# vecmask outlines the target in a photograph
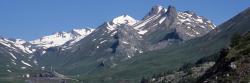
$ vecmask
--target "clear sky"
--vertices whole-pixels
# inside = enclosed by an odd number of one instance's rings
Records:
[[[115,17],[119,16],[123,14],[127,14],[137,19],[141,19],[151,8],[152,6],[157,5],[162,5],[166,7],[169,5],[172,5],[176,7],[178,11],[183,11],[190,10],[194,11],[199,15],[203,16],[213,21],[217,25],[218,25],[229,19],[241,11],[249,7],[250,7],[250,0],[0,0],[0,35],[6,37],[15,38],[19,38],[27,40],[32,40],[38,38],[42,36],[51,34],[58,31],[68,31],[74,28],[93,27],[93,28],[97,27],[103,23],[103,22],[108,21]]]

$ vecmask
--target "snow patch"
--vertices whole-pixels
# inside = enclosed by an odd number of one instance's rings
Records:
[[[15,60],[11,59],[11,63],[15,65],[16,65],[16,64]]]
[[[161,13],[159,12],[163,9],[165,9],[161,6],[157,6],[157,13]]]
[[[148,30],[142,30],[137,33],[141,35],[142,35],[148,32],[146,31]]]
[[[100,44],[101,44],[107,41],[108,40],[104,40],[99,43]]]
[[[130,44],[128,42],[124,41],[122,41],[122,43],[126,44]]]
[[[13,56],[15,55],[9,52],[10,55],[16,60],[17,59],[16,56]]]
[[[37,60],[33,60],[33,63],[36,65],[38,65],[38,61]]]
[[[27,66],[32,67],[30,64],[22,60],[21,61],[22,63]]]
[[[205,29],[205,26],[200,26],[200,27]]]
[[[107,25],[108,33],[109,33],[114,30],[116,29],[116,25],[115,24],[111,25],[108,21],[107,23],[108,27]]]
[[[27,76],[25,77],[30,78],[30,75],[28,74],[25,75]]]
[[[203,20],[201,19],[197,19],[195,20],[201,23],[203,23]]]
[[[9,70],[5,70],[10,73],[13,71]]]
[[[26,67],[21,67],[21,69],[26,69]]]
[[[14,45],[14,46],[18,48],[24,52],[27,53],[34,53],[32,52],[34,51],[30,50],[30,46],[28,46],[22,45],[26,43],[26,41],[20,39],[16,39]]]
[[[45,69],[44,65],[42,68],[41,66],[41,70],[45,70]]]
[[[213,24],[209,26],[213,29],[215,29],[216,26]]]
[[[11,45],[10,44],[2,43],[0,44],[4,44],[2,45],[6,46],[11,48]]]
[[[160,19],[159,24],[160,24],[167,18],[165,17],[164,17]]]
[[[200,33],[196,31],[195,32],[198,36]]]
[[[139,29],[147,24],[147,23],[152,21],[153,20],[159,19],[158,18],[162,15],[154,15],[150,17],[149,18],[142,21],[138,22],[137,23],[133,25],[134,29],[140,30]]]
[[[42,51],[42,55],[46,53],[46,51]]]
[[[139,50],[139,53],[143,53],[143,51],[141,50]]]
[[[187,25],[191,25],[191,23],[184,23]]]
[[[112,22],[115,24],[125,24],[132,25],[136,23],[138,21],[136,20],[130,16],[128,15],[121,15],[123,16],[119,16],[113,19]]]
[[[113,31],[115,32],[112,32],[110,36],[114,36],[117,32],[118,31]]]
[[[189,33],[185,33],[188,35],[192,37],[195,37],[195,35]]]
[[[237,64],[236,66],[235,62],[231,62],[230,65],[230,66],[232,69],[236,69],[237,68]]]

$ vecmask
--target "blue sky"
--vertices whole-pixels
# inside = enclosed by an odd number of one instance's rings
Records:
[[[115,17],[119,16],[123,14],[127,14],[137,19],[141,19],[150,9],[153,5],[162,5],[166,7],[169,5],[172,5],[176,7],[178,11],[190,10],[194,11],[199,15],[203,16],[213,21],[217,25],[222,23],[248,7],[250,7],[250,0],[0,0],[0,35],[6,37],[15,38],[19,38],[27,40],[32,40],[38,38],[42,36],[51,34],[58,31],[68,31],[74,28],[91,27],[95,28],[102,24],[103,22],[108,21]]]

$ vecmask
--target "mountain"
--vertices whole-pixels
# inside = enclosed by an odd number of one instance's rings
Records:
[[[185,68],[187,63],[193,64],[200,60],[215,55],[219,52],[221,48],[225,48],[229,46],[231,37],[236,33],[241,34],[247,33],[250,30],[249,25],[249,8],[226,22],[216,27],[212,22],[204,17],[198,15],[191,11],[187,11],[181,12],[176,10],[172,5],[167,8],[158,5],[153,7],[143,18],[139,20],[127,15],[121,15],[109,21],[105,22],[95,29],[77,29],[67,32],[60,32],[31,41],[26,41],[19,39],[0,38],[0,46],[1,64],[3,68],[0,72],[4,72],[4,75],[12,74],[12,76],[25,75],[30,74],[29,71],[39,70],[37,72],[53,70],[76,79],[96,83],[104,82],[107,83],[114,83],[121,82],[130,83],[139,82],[142,77],[148,77],[164,72],[173,71],[177,72],[170,74],[170,78],[175,81],[183,81],[182,78],[186,81],[191,78],[195,78],[201,76],[205,73],[205,76],[214,77],[208,72],[204,72],[208,69],[215,70],[212,68],[220,63],[213,62],[203,63],[197,66],[191,66],[195,70],[190,73],[188,72],[177,71],[175,70]],[[215,80],[212,78],[205,78],[200,81],[209,80]],[[181,79],[172,78],[172,75],[174,75]],[[17,66],[13,65],[16,61]]]
[[[31,46],[30,45],[29,43],[23,40],[19,39],[13,39],[1,37],[0,40],[0,66],[1,70],[0,68],[1,75],[0,73],[1,82],[6,79],[13,78],[21,77],[21,75],[25,75],[28,73],[24,73],[32,69],[35,69],[39,67],[36,60],[34,59],[30,59],[34,56],[28,54],[33,52],[31,51],[35,51],[34,50],[27,48]]]
[[[34,67],[36,62],[35,60],[33,61],[30,59],[34,56],[33,55],[29,55],[27,54],[34,52],[32,51],[36,51],[31,49],[30,50],[31,45],[27,42],[23,40],[19,39],[10,39],[1,37],[0,39],[1,51],[0,50],[1,55],[5,55],[3,56],[7,58],[2,58],[4,59],[9,62],[7,63],[9,64],[5,64],[9,66],[12,65],[20,65],[20,63],[25,66],[22,67],[31,67],[30,63],[34,65]]]
[[[57,32],[51,35],[45,36],[41,38],[31,41],[30,40],[31,45],[32,43],[34,47],[47,49],[48,48],[53,47],[60,46],[66,43],[70,45],[71,45],[76,42],[77,42],[88,35],[92,32],[94,31],[94,29],[86,28],[82,29],[74,29],[69,32]]]
[[[116,71],[111,75],[106,73],[102,73],[103,75],[103,80],[105,75],[109,75],[111,76],[106,78],[109,78],[121,76],[119,79],[130,78],[134,79],[137,77],[141,77],[150,78],[155,75],[161,74],[159,78],[153,78],[155,79],[159,79],[161,80],[156,80],[152,83],[157,83],[168,80],[167,82],[182,81],[180,82],[184,81],[184,83],[193,83],[197,80],[199,76],[203,76],[198,83],[204,82],[207,80],[208,83],[213,82],[217,83],[220,82],[228,82],[230,83],[234,81],[229,79],[240,80],[236,78],[239,76],[230,74],[227,78],[227,73],[230,60],[231,59],[235,58],[230,56],[233,55],[240,57],[242,59],[247,56],[236,54],[241,50],[237,49],[235,54],[234,46],[229,53],[230,54],[223,57],[217,64],[216,59],[212,60],[214,65],[210,64],[210,59],[208,63],[201,64],[197,66],[192,66],[188,65],[188,72],[179,71],[177,70],[181,68],[187,64],[194,64],[205,58],[205,62],[209,57],[218,57],[218,53],[221,53],[221,49],[230,47],[230,43],[231,39],[235,34],[244,35],[250,31],[250,23],[249,25],[250,17],[250,7],[217,27],[204,36],[187,41],[185,43],[173,45],[167,48],[155,51],[145,53],[143,56],[138,57],[124,65],[117,67],[118,68],[109,71]],[[167,74],[166,77],[161,77],[162,73],[171,71],[174,71],[173,74]],[[246,64],[244,63],[237,64],[245,71],[249,71],[247,68],[243,68],[240,64]],[[245,50],[246,50],[249,42],[245,42],[244,44],[241,44],[241,46],[246,46]],[[242,76],[247,76],[247,74],[241,73]],[[131,76],[133,77],[126,77],[123,75]],[[220,79],[216,80],[216,75]],[[204,70],[199,71],[199,68],[201,68]],[[127,72],[131,72],[132,70],[133,72],[128,74]],[[225,62],[225,57],[228,62]],[[210,71],[206,72],[207,68]],[[245,51],[245,53],[247,53],[250,51]],[[237,71],[242,71],[241,69]],[[205,73],[208,74],[203,75]],[[240,37],[236,38],[239,39]]]
[[[34,55],[31,55],[38,51],[42,49],[45,50],[51,47],[62,46],[68,46],[68,47],[82,39],[88,35],[92,32],[94,31],[94,29],[86,28],[82,29],[73,29],[72,31],[68,32],[58,32],[52,35],[46,36],[36,40],[31,41],[27,41],[20,39],[15,39],[0,37],[0,43],[2,46],[2,48],[7,48],[2,51],[6,50],[6,52],[8,51],[12,58],[17,59],[15,55],[13,55],[14,52],[22,55],[23,56],[25,55],[30,56],[31,59]]]
[[[85,49],[85,47],[89,47],[84,52],[79,54],[88,55],[96,55],[94,50],[101,49],[106,52],[114,53],[117,52],[117,55],[128,55],[125,57],[133,57],[137,53],[143,53],[143,51],[155,50],[163,48],[171,44],[176,42],[180,42],[205,35],[215,27],[210,21],[203,17],[199,16],[194,13],[189,11],[181,12],[177,12],[173,6],[169,6],[168,9],[164,8],[161,6],[154,6],[148,14],[141,20],[137,20],[127,15],[123,15],[113,19],[113,20],[104,23],[96,29],[96,31],[88,36],[79,43],[74,46],[69,50],[63,52],[70,52],[79,53],[80,49]],[[102,46],[108,44],[112,44],[108,46]],[[93,45],[92,47],[85,45]],[[121,51],[125,53],[118,53]],[[145,45],[139,45],[143,43]],[[127,52],[124,51],[126,48]],[[125,47],[129,46],[130,48]]]
[[[36,56],[42,55],[48,49],[52,47],[61,46],[66,46],[70,47],[73,44],[77,42],[82,39],[89,34],[95,30],[93,29],[88,28],[85,28],[81,29],[73,29],[72,31],[68,32],[58,32],[52,35],[46,36],[36,40],[32,41],[27,41],[20,39],[14,39],[10,38],[0,37],[0,46],[1,68],[0,72],[3,72],[0,76],[2,79],[6,79],[7,76],[12,77],[14,78],[20,76],[18,77],[25,75],[26,77],[26,74],[29,75],[27,72],[30,72],[34,70],[43,70],[45,67],[40,64],[35,57]]]
[[[74,29],[68,32],[57,32],[51,35],[45,36],[41,38],[34,40],[30,41],[26,41],[21,39],[13,39],[1,37],[0,43],[19,52],[22,52],[27,54],[31,54],[40,50],[45,50],[51,47],[62,46],[69,47],[75,43],[79,41],[94,31],[94,29],[88,28],[85,28],[81,29]]]
[[[0,43],[5,46],[10,48],[13,49],[14,52],[14,50],[19,51],[25,53],[31,53],[36,50],[29,48],[31,47],[30,43],[25,41],[26,40],[18,39],[12,39],[1,37],[0,38]]]
[[[189,11],[181,12],[176,11],[175,7],[171,6],[167,8],[160,6],[154,6],[141,20],[137,20],[128,15],[119,16],[109,21],[105,22],[101,25],[94,31],[90,34],[78,42],[74,44],[68,49],[66,49],[62,46],[53,47],[48,49],[44,56],[35,56],[40,63],[44,66],[48,67],[53,66],[53,68],[67,75],[74,75],[89,76],[88,79],[98,74],[103,75],[104,72],[100,71],[108,71],[119,68],[123,68],[122,65],[129,63],[135,59],[139,57],[147,57],[148,52],[161,50],[165,48],[169,48],[174,45],[184,43],[192,39],[206,35],[208,33],[216,27],[210,21],[203,17],[197,15],[193,12]],[[137,67],[130,67],[126,65],[123,67],[128,67],[128,69],[135,68]],[[54,61],[56,58],[56,62]]]
[[[202,36],[206,34],[216,27],[215,26],[214,24],[213,24],[207,19],[203,17],[197,15],[193,12],[189,11],[179,12],[176,11],[175,7],[171,6],[168,7],[168,9],[164,8],[161,6],[154,6],[149,13],[145,16],[144,17],[142,21],[134,25],[134,29],[140,30],[140,34],[142,34],[145,41],[146,40],[150,45],[146,48],[150,48],[147,50],[155,50],[163,48],[175,42],[185,41],[194,38]]]
[[[45,36],[35,40],[31,41],[28,42],[32,44],[32,47],[30,48],[37,50],[32,54],[38,55],[42,55],[46,53],[49,48],[55,47],[59,46],[65,48],[63,49],[67,49],[75,43],[79,41],[94,31],[96,29],[87,28],[84,28],[80,29],[74,29],[68,32],[57,32],[51,35]]]

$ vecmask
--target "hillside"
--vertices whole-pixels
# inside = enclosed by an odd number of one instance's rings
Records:
[[[144,76],[151,76],[154,74],[168,71],[175,70],[181,67],[186,63],[194,63],[203,57],[205,57],[213,54],[220,51],[221,48],[224,48],[229,46],[230,40],[233,35],[237,33],[242,34],[247,33],[250,29],[249,21],[250,19],[250,8],[248,8],[228,21],[224,23],[219,26],[214,30],[213,30],[205,36],[187,41],[184,43],[172,45],[169,47],[160,50],[148,52],[145,53],[124,63],[120,65],[115,68],[103,70],[90,75],[85,75],[90,79],[97,78],[109,80],[109,81],[113,80],[124,81],[139,82],[140,79]]]

